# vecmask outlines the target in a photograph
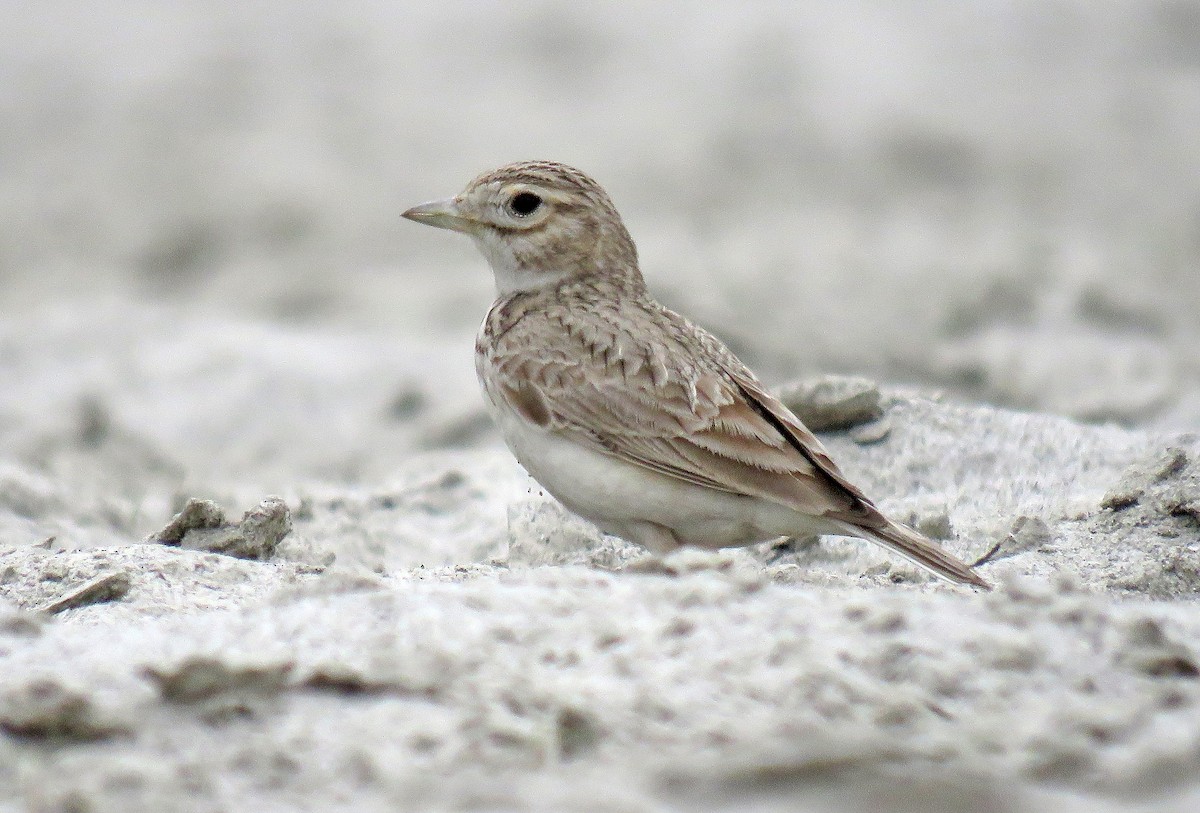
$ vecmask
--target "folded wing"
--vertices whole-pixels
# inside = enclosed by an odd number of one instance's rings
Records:
[[[773,501],[804,514],[825,517],[851,534],[868,538],[953,581],[986,585],[970,568],[914,532],[888,520],[862,492],[846,479],[818,439],[716,339],[665,308],[640,317],[659,319],[658,324],[628,324],[575,310],[554,314],[554,322],[536,336],[522,335],[547,321],[529,319],[524,332],[517,324],[493,345],[493,397],[501,397],[527,420],[565,435],[600,452],[696,485]],[[638,343],[634,337],[640,335],[668,336],[669,342]],[[540,348],[535,357],[527,351],[529,347]]]

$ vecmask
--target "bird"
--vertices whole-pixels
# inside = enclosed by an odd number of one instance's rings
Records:
[[[482,173],[456,196],[421,204],[402,213],[409,221],[468,234],[492,268],[497,295],[476,335],[476,368],[488,408],[511,452],[528,473],[564,507],[608,533],[640,545],[659,558],[687,545],[710,550],[751,545],[785,537],[836,535],[867,539],[949,582],[989,589],[991,585],[964,562],[909,527],[889,519],[839,468],[817,437],[715,336],[654,300],[643,279],[635,245],[608,193],[585,172],[554,161],[523,161]]]

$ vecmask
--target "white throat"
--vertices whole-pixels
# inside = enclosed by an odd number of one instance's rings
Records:
[[[492,232],[472,235],[478,248],[485,258],[492,270],[498,295],[505,296],[515,293],[556,285],[568,276],[569,272],[564,270],[526,267],[519,262],[509,242],[499,238]]]

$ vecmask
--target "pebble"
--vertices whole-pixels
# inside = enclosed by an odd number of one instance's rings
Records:
[[[213,552],[245,559],[265,560],[273,555],[278,545],[293,529],[290,511],[282,498],[272,496],[264,499],[257,507],[246,512],[237,524],[227,523],[223,510],[212,501],[192,498],[185,506],[162,530],[146,538],[146,542]]]
[[[819,378],[802,380],[784,386],[778,393],[779,399],[802,420],[809,429],[819,432],[847,429],[876,421],[883,416],[882,396],[876,383],[864,378],[837,376],[824,376]],[[887,435],[885,430],[877,439]]]
[[[54,614],[86,606],[120,600],[128,593],[132,585],[132,580],[128,572],[116,571],[100,575],[72,591],[40,608],[43,613]]]

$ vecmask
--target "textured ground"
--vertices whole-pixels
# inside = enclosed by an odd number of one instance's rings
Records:
[[[120,320],[80,311],[55,329],[40,315],[12,321],[0,341],[9,362],[3,405],[10,431],[0,504],[0,767],[6,788],[39,810],[215,809],[353,804],[359,809],[747,809],[792,809],[798,798],[816,805],[867,804],[884,792],[919,810],[935,799],[950,809],[1121,809],[1129,799],[1191,810],[1200,758],[1200,619],[1200,445],[1192,438],[1077,424],[1068,419],[938,402],[912,390],[890,394],[887,438],[861,446],[841,432],[826,436],[837,459],[890,510],[936,530],[966,557],[1003,542],[986,571],[1003,586],[992,596],[944,586],[848,540],[782,553],[767,550],[677,555],[663,574],[624,570],[638,552],[563,516],[524,480],[501,448],[401,453],[397,447],[437,431],[439,409],[398,410],[382,366],[401,374],[420,352],[358,344],[371,363],[334,369],[315,349],[338,339],[224,323],[220,352],[205,321],[165,312]],[[235,518],[271,491],[284,495],[295,527],[266,562],[142,542],[190,495],[214,498]],[[94,379],[83,403],[37,399],[85,359]],[[61,610],[52,605],[104,576],[118,588]],[[102,347],[48,362],[44,344]],[[24,354],[38,359],[38,370],[20,368]]]
[[[213,7],[46,3],[0,11],[0,509],[0,811],[398,810],[578,811],[775,810],[1191,811],[1200,806],[1200,467],[1200,283],[1199,44],[1193,4],[893,9],[866,3],[756,4],[752,11],[650,4],[613,12],[558,4],[217,4]],[[526,156],[566,159],[598,175],[626,214],[655,292],[719,332],[775,385],[820,372],[856,373],[882,381],[888,433],[822,435],[845,470],[885,507],[973,559],[1000,545],[982,571],[1001,586],[990,595],[944,586],[853,541],[675,556],[660,570],[639,567],[637,550],[564,515],[523,476],[494,437],[475,389],[470,348],[491,284],[469,244],[398,220],[403,207],[458,190],[476,171]],[[210,500],[233,528],[161,532],[190,498]],[[195,549],[213,541],[266,556],[256,561]]]

